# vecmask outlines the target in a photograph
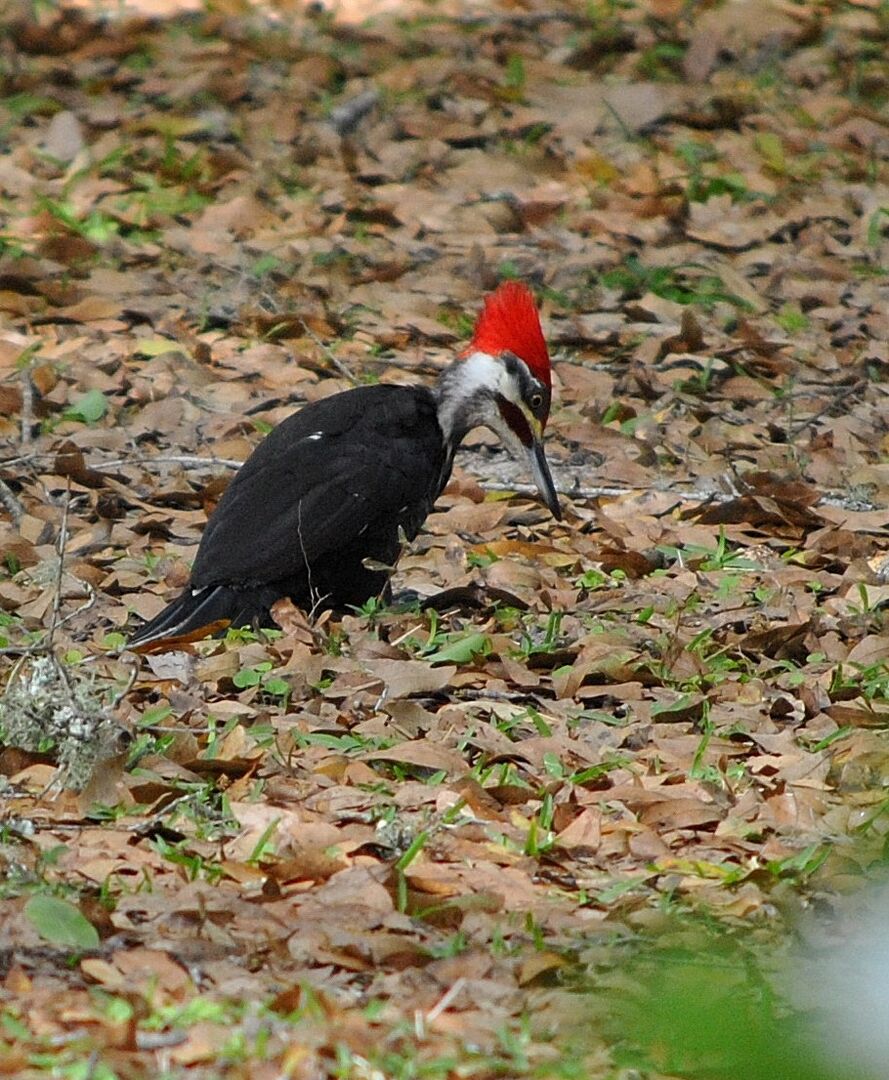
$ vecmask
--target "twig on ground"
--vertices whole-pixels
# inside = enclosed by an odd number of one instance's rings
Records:
[[[131,666],[127,684],[123,690],[115,694],[109,707],[110,711],[114,711],[118,706],[126,697],[134,685],[139,673],[139,666],[135,664]]]
[[[658,488],[627,488],[612,486],[585,488],[560,488],[558,493],[567,497],[577,499],[615,498],[623,496],[637,494],[641,495],[653,492],[675,496],[679,500],[701,501],[714,497],[712,493],[682,492]],[[479,485],[483,490],[511,492],[522,495],[538,495],[538,488],[533,484],[521,482],[511,483],[479,480]],[[731,497],[718,492],[717,497]]]
[[[318,337],[305,320],[301,319],[300,321],[307,335],[321,350],[335,369],[354,386],[358,385],[359,381],[344,363],[338,358],[330,347]]]
[[[787,442],[792,442],[805,430],[816,425],[824,416],[828,414],[838,406],[844,403],[856,393],[865,388],[867,384],[865,380],[859,380],[834,395],[823,408],[810,417],[792,427],[787,433]]]
[[[195,455],[159,455],[155,456],[134,456],[126,458],[121,458],[99,463],[93,466],[97,471],[107,471],[129,465],[155,466],[175,464],[181,465],[186,468],[198,469],[203,468],[223,468],[238,469],[243,465],[243,461]]]
[[[152,1032],[140,1031],[136,1033],[135,1041],[137,1050],[144,1052],[161,1050],[182,1045],[191,1036],[183,1029],[173,1029],[165,1032]]]
[[[358,94],[336,108],[332,109],[328,117],[328,122],[339,135],[343,136],[353,132],[363,118],[373,109],[380,99],[380,93],[378,89],[372,88]]]
[[[568,498],[579,500],[660,494],[674,497],[678,500],[693,502],[727,502],[739,497],[738,491],[699,491],[681,490],[666,486],[633,487],[607,486],[597,487],[558,486],[558,493]],[[245,463],[239,460],[195,455],[170,455],[134,456],[91,464],[91,468],[98,472],[106,472],[126,466],[138,465],[150,468],[168,465],[180,465],[184,468],[197,470],[214,468],[239,469]],[[861,499],[851,498],[835,493],[823,493],[816,505],[832,506],[852,512],[867,512],[882,509],[880,505]],[[538,492],[535,485],[523,482],[512,483],[482,480],[469,468],[483,490],[510,492],[520,495],[536,496]],[[25,512],[16,498],[0,478],[0,500],[17,524]],[[4,466],[42,459],[55,460],[52,454],[36,454],[1,460],[0,466]]]
[[[13,491],[9,487],[4,480],[0,477],[0,502],[9,514],[15,527],[18,529],[25,514],[24,508]]]
[[[164,818],[170,816],[172,811],[193,798],[193,794],[189,792],[173,799],[162,808],[141,821],[124,824],[121,831],[133,833],[137,836],[141,836],[149,834],[163,822]]]
[[[552,698],[556,695],[551,689],[544,687],[537,687],[522,691],[505,691],[487,690],[482,693],[476,689],[462,688],[452,689],[451,694],[454,699],[484,706],[486,701],[492,701],[508,703],[521,703],[542,698]]]
[[[0,468],[6,468],[11,466],[28,464],[45,460],[53,459],[56,455],[34,452],[36,453],[19,454],[12,457],[0,459]]]
[[[91,583],[81,578],[75,578],[79,583],[84,586],[87,592],[87,599],[81,606],[71,611],[60,619],[57,627],[63,627],[70,621],[79,615],[91,609],[95,604],[99,596]],[[90,658],[86,657],[84,663]]]
[[[608,113],[610,113],[617,124],[622,134],[629,142],[640,141],[641,136],[628,125],[610,101],[606,98],[602,101]]]
[[[30,363],[22,370],[22,402],[20,422],[21,443],[24,448],[31,444],[34,421],[34,385],[32,381]]]
[[[463,977],[459,976],[433,1007],[426,1013],[424,1018],[426,1023],[432,1023],[447,1009],[459,994],[465,985],[467,980]]]
[[[515,28],[535,29],[547,22],[563,22],[579,26],[591,26],[590,17],[571,12],[563,11],[559,12],[531,13],[527,14],[510,14],[500,13],[488,15],[480,13],[458,16],[454,17],[452,21],[457,25],[471,26],[508,25]]]
[[[68,520],[70,504],[70,477],[69,479],[63,509],[57,544],[58,561],[53,598],[53,604],[49,629],[44,643],[47,650],[51,650],[55,633],[60,621],[60,614],[65,552],[68,536]]]
[[[677,501],[726,503],[738,498],[745,493],[734,491],[698,491],[678,490],[667,487],[652,486],[646,488],[598,487],[590,488],[558,488],[558,493],[572,499],[587,500],[602,498],[618,498],[623,496],[659,494],[675,497]],[[853,512],[869,512],[885,508],[869,501],[830,494],[822,494],[815,506],[821,505],[835,507]],[[535,496],[539,494],[535,485],[527,483],[510,483],[478,480],[482,490],[512,492],[521,495]]]

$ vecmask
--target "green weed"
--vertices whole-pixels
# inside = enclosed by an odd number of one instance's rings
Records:
[[[629,297],[638,297],[649,291],[660,297],[684,305],[695,304],[710,311],[718,302],[726,302],[742,310],[752,310],[750,303],[730,291],[718,276],[700,264],[692,263],[669,267],[646,267],[635,254],[630,254],[622,266],[605,272],[601,276],[602,284],[610,288],[620,290]]]

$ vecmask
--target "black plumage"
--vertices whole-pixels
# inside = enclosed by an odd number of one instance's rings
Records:
[[[428,388],[377,385],[356,388],[309,405],[286,419],[266,437],[237,473],[208,521],[194,564],[190,583],[180,597],[135,634],[130,647],[146,647],[156,640],[186,637],[211,624],[274,626],[269,609],[276,600],[286,595],[305,610],[356,606],[382,591],[389,577],[385,570],[364,565],[366,560],[392,567],[398,558],[401,535],[413,539],[449,478],[453,455],[438,424],[436,398]]]
[[[384,590],[404,538],[414,538],[450,475],[454,451],[469,431],[482,424],[492,429],[516,457],[527,459],[541,495],[556,519],[562,518],[558,497],[545,457],[542,440],[551,402],[550,362],[533,295],[526,286],[508,280],[486,298],[471,341],[442,372],[434,386],[378,386],[355,388],[308,405],[286,420],[261,443],[234,478],[207,525],[188,586],[179,597],[131,638],[131,648],[159,649],[233,625],[274,626],[270,608],[285,596],[308,612],[357,606]]]

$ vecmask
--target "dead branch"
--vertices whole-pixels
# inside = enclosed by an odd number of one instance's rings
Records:
[[[710,490],[683,490],[668,486],[654,485],[634,488],[617,486],[572,487],[556,485],[559,494],[571,499],[583,501],[601,498],[617,498],[635,495],[641,497],[655,493],[673,496],[678,500],[693,502],[726,502],[738,497],[738,491]],[[172,465],[179,465],[186,469],[238,469],[245,463],[239,460],[195,455],[134,456],[90,464],[95,471],[104,472],[135,465],[150,468]],[[869,501],[850,497],[834,492],[824,492],[816,505],[832,506],[852,512],[869,512],[883,508]],[[512,492],[519,495],[537,496],[536,485],[523,482],[512,483],[479,479],[479,486],[486,491]],[[18,525],[24,510],[16,497],[0,478],[0,500]],[[54,455],[48,454],[25,455],[0,462],[2,466],[42,460],[54,460]],[[12,507],[7,500],[8,496],[14,502]]]
[[[358,384],[358,380],[345,364],[336,356],[331,348],[318,337],[305,320],[300,320],[301,324],[307,335],[321,350],[325,356],[335,369],[354,386]]]
[[[22,370],[22,401],[20,423],[21,443],[24,448],[32,442],[32,434],[34,422],[34,386],[31,376],[30,363]]]
[[[57,544],[58,565],[57,564],[50,626],[46,638],[45,645],[48,650],[52,648],[53,640],[60,618],[60,614],[65,552],[68,535],[68,520],[70,505],[70,479],[69,477],[63,508]]]
[[[443,1012],[447,1010],[462,990],[466,983],[465,977],[459,976],[433,1007],[426,1013],[424,1018],[426,1023],[434,1023]]]
[[[816,426],[820,420],[857,393],[866,388],[866,380],[858,380],[839,392],[832,390],[830,399],[824,407],[810,417],[794,425],[787,433],[788,442],[792,442],[808,428]]]
[[[654,485],[650,487],[630,488],[608,486],[587,488],[557,488],[559,494],[574,500],[591,500],[601,498],[617,498],[634,495],[640,497],[652,494],[661,494],[675,497],[678,501],[726,503],[738,498],[740,493],[736,491],[699,491],[678,490],[670,487]],[[815,505],[832,506],[852,512],[868,512],[884,508],[868,501],[835,494],[822,494]],[[538,496],[538,490],[535,485],[527,483],[509,483],[479,480],[479,485],[483,490],[510,492],[521,495]]]
[[[583,488],[558,488],[559,494],[569,498],[580,500],[588,500],[600,498],[616,498],[635,494],[640,496],[654,492],[673,495],[678,499],[687,499],[691,501],[702,501],[713,498],[726,499],[733,497],[724,493],[681,492],[666,488],[628,488],[613,486]],[[520,495],[536,496],[539,489],[533,484],[521,482],[513,483],[479,480],[479,486],[486,491],[513,492]]]
[[[165,465],[179,465],[191,469],[200,469],[223,468],[238,469],[243,465],[243,461],[195,455],[157,455],[155,456],[134,456],[126,458],[121,458],[95,465],[96,470],[104,472],[130,465],[137,465],[149,467]]]
[[[134,685],[138,676],[139,666],[135,664],[131,666],[127,683],[124,689],[115,694],[109,707],[110,711],[114,711],[127,696]]]
[[[358,94],[341,105],[331,110],[327,120],[339,136],[344,136],[353,132],[363,118],[370,113],[380,99],[380,92],[375,87]]]
[[[563,11],[559,12],[531,13],[527,14],[504,14],[500,13],[488,15],[476,13],[454,17],[452,21],[456,24],[470,27],[500,25],[525,29],[534,29],[548,22],[562,22],[577,26],[590,26],[590,17],[572,12]]]
[[[18,529],[24,516],[25,512],[24,508],[14,493],[2,478],[0,478],[0,502],[9,514],[15,527]]]
[[[79,578],[75,578],[87,591],[87,600],[77,608],[71,611],[60,619],[57,628],[63,627],[70,621],[79,615],[88,611],[94,606],[98,598],[98,594],[92,585],[86,580]]]

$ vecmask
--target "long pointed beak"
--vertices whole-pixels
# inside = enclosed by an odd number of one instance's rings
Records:
[[[562,515],[557,493],[545,455],[542,442],[535,438],[528,452],[534,481],[547,506],[557,521],[562,521]]]

